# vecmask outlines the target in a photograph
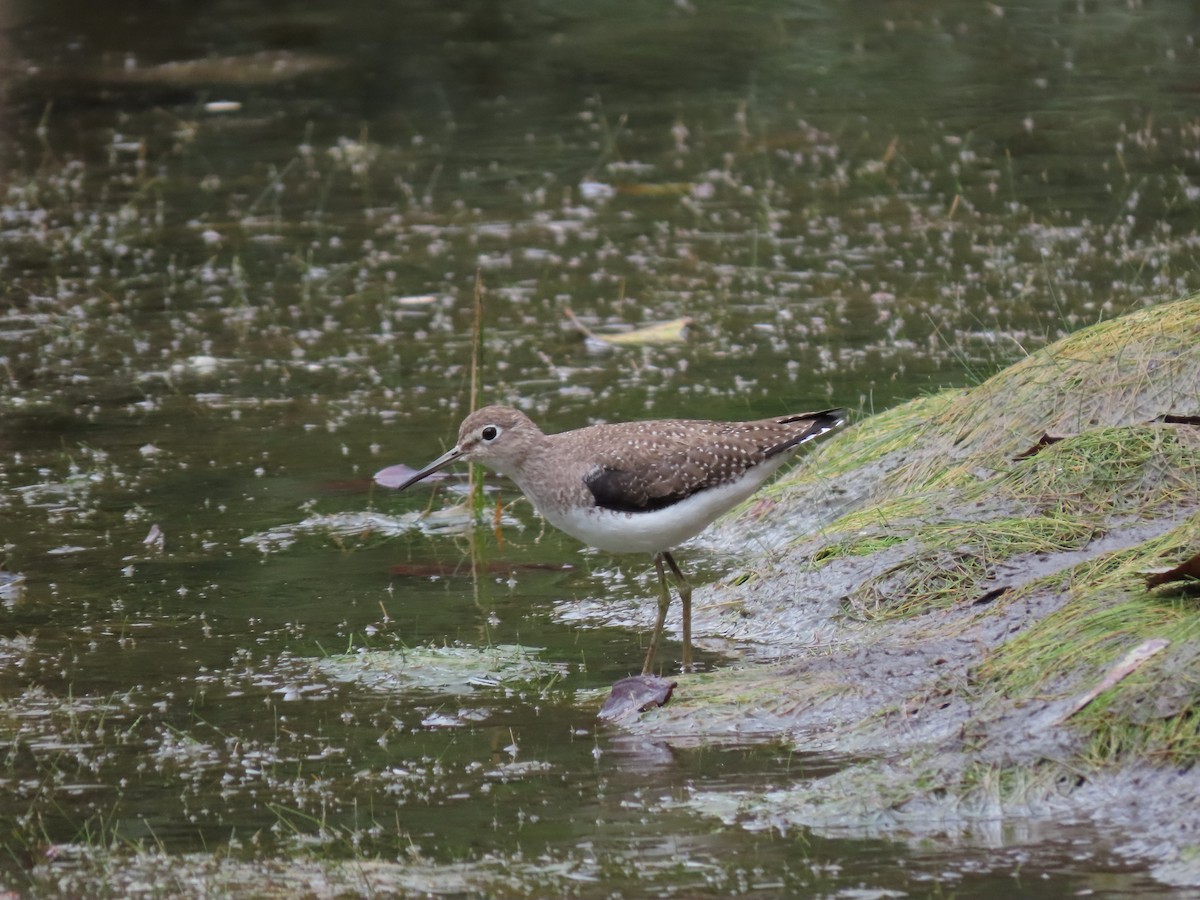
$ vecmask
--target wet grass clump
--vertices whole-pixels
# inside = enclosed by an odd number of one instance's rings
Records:
[[[1196,416],[1200,403],[1195,386],[1200,380],[1200,359],[1196,352],[1196,338],[1200,331],[1200,301],[1190,298],[1103,322],[1070,335],[1015,364],[962,395],[928,421],[926,433],[912,446],[910,460],[889,482],[894,490],[912,491],[943,484],[964,483],[984,472],[1007,470],[1011,458],[1031,448],[1042,436],[1067,437],[1109,426],[1145,424],[1164,415]]]
[[[1060,341],[971,390],[918,400],[865,422],[770,491],[773,498],[787,498],[798,481],[814,494],[849,494],[850,511],[839,517],[828,515],[818,538],[800,539],[795,548],[817,566],[839,558],[868,556],[905,544],[909,550],[847,597],[845,607],[855,615],[870,617],[922,614],[939,608],[976,602],[994,588],[999,568],[1018,559],[1082,549],[1096,539],[1147,520],[1176,517],[1196,504],[1195,486],[1200,478],[1200,439],[1194,426],[1155,422],[1163,416],[1194,416],[1200,401],[1192,385],[1200,382],[1200,359],[1194,339],[1200,332],[1200,301],[1192,299],[1099,325]]]
[[[1151,640],[1164,639],[1165,648],[1070,716],[1070,725],[1082,742],[1081,756],[1093,767],[1119,765],[1140,761],[1190,766],[1200,758],[1200,681],[1193,674],[1200,651],[1200,611],[1186,582],[1152,589],[1147,587],[1147,573],[1166,563],[1177,563],[1200,552],[1200,515],[1193,513],[1187,521],[1166,533],[1132,547],[1095,558],[1056,575],[1052,584],[1029,584],[1025,592],[1054,589],[1064,592],[1065,602],[1059,610],[1038,621],[994,651],[973,676],[980,690],[1003,695],[1006,701],[1019,703],[1069,697],[1090,683],[1099,682],[1132,648]]]
[[[1200,479],[1200,430],[1194,426],[1149,423],[1096,428],[1049,445],[1003,474],[999,482],[988,486],[1002,499],[1030,502],[1042,509],[1054,509],[1068,516],[1105,518],[1128,514],[1139,518],[1171,515],[1195,501],[1194,487]]]
[[[879,576],[865,583],[849,605],[856,613],[868,616],[909,615],[943,607],[979,602],[995,585],[1000,569],[1024,558],[1033,560],[1068,551],[1081,550],[1105,535],[1139,529],[1147,520],[1172,519],[1194,507],[1200,468],[1200,435],[1191,427],[1155,424],[1093,430],[1052,445],[1028,459],[1014,462],[1009,471],[974,482],[965,490],[921,493],[922,520],[890,518],[888,525],[860,528],[853,539],[844,539],[814,553],[815,560],[868,553],[911,539],[916,549]],[[944,521],[954,511],[968,512],[969,520]],[[896,499],[881,505],[885,514],[896,509]]]

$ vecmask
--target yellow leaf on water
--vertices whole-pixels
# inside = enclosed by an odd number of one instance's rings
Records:
[[[608,335],[596,335],[601,341],[620,346],[630,346],[675,343],[686,341],[686,329],[693,321],[689,316],[644,327],[630,332]]]
[[[669,321],[650,325],[631,331],[612,334],[597,334],[586,327],[574,314],[570,309],[566,309],[565,314],[574,326],[588,338],[613,346],[643,346],[685,342],[687,336],[686,331],[693,321],[691,317],[683,317]]]

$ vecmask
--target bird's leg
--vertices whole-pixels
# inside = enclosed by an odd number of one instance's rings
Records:
[[[669,558],[669,554],[659,553],[654,556],[654,560],[660,583],[660,595],[657,618],[642,671],[643,676],[652,674],[655,657],[663,630],[671,596],[663,565],[664,557]]]
[[[690,671],[692,667],[691,622],[691,610],[692,588],[690,583],[670,553],[665,551],[662,556],[670,568],[675,578],[681,601],[683,653],[682,658],[683,671]]]

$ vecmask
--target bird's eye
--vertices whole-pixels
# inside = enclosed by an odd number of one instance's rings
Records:
[[[484,427],[480,433],[482,439],[487,442],[493,442],[499,435],[500,431],[498,427],[491,425],[489,425]]]

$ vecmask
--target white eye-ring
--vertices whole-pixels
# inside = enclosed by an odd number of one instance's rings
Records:
[[[495,425],[486,425],[480,432],[480,436],[483,441],[490,443],[497,439],[501,432],[500,427]]]

